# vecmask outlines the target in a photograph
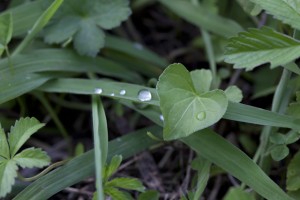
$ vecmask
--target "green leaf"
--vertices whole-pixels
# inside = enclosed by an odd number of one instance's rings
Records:
[[[12,15],[11,13],[7,13],[5,14],[0,16],[0,44],[4,46],[6,46],[10,41],[12,37],[13,27]]]
[[[29,148],[25,149],[16,155],[15,155],[13,159],[17,164],[23,168],[29,168],[36,167],[41,168],[48,165],[50,162],[50,157],[47,155],[48,154],[40,149],[36,149],[32,147],[33,148]]]
[[[272,147],[271,148],[271,155],[273,159],[273,160],[278,161],[282,160],[283,159],[287,156],[288,156],[289,152],[289,148],[284,144],[279,144],[281,145],[275,145]]]
[[[238,187],[234,187],[230,188],[230,189],[225,196],[223,200],[255,200],[254,195],[250,193],[243,190],[242,188]]]
[[[123,189],[131,190],[135,190],[140,192],[144,192],[145,190],[145,188],[141,182],[141,181],[135,178],[132,178],[123,177],[119,178],[114,178],[114,179],[110,181],[105,184],[105,187],[117,187]]]
[[[153,190],[149,190],[145,192],[140,194],[138,197],[138,200],[159,200],[159,193],[157,191]]]
[[[300,132],[295,130],[291,130],[287,133],[286,138],[286,144],[290,144],[294,143],[300,139]]]
[[[234,64],[234,68],[244,68],[247,70],[251,70],[254,68],[263,64],[270,63],[271,68],[277,67],[281,65],[286,65],[300,56],[300,42],[288,36],[275,31],[272,28],[264,27],[260,29],[255,29],[253,28],[246,32],[239,33],[239,35],[230,39],[227,48],[225,55],[225,62],[229,63]],[[299,74],[300,74],[298,66],[296,69],[290,69]]]
[[[224,37],[230,37],[243,30],[243,28],[238,24],[235,21],[221,17],[221,16],[214,13],[210,10],[204,7],[199,5],[197,6],[193,5],[190,1],[182,0],[159,0],[162,4],[174,12],[179,16],[191,23],[199,27],[212,32],[215,34],[220,35]]]
[[[261,7],[253,3],[249,0],[237,0],[237,1],[244,10],[246,12],[254,16],[258,15],[262,10],[263,9],[259,8]]]
[[[39,122],[37,119],[33,118],[25,117],[27,118],[21,118],[14,123],[16,124],[12,127],[11,128],[10,132],[8,135],[8,140],[10,148],[11,157],[13,157],[24,143],[28,140],[31,135],[35,133],[38,129],[42,128],[45,124]]]
[[[159,78],[159,81],[157,85],[157,90],[160,101],[160,106],[164,119],[164,124],[165,124],[163,136],[167,140],[175,139],[187,136],[198,130],[200,130],[212,125],[221,119],[227,109],[228,101],[224,92],[220,90],[215,90],[204,93],[199,93],[195,88],[190,74],[182,64],[172,64],[166,69]],[[202,84],[200,79],[198,84]]]
[[[208,92],[210,89],[212,81],[212,74],[210,70],[200,69],[202,70],[195,70],[190,72],[191,77],[196,91],[199,93],[201,93]]]
[[[236,86],[232,85],[234,86],[231,86],[225,89],[227,90],[224,91],[229,101],[237,103],[241,102],[243,97],[242,91]]]
[[[69,38],[74,38],[74,46],[78,53],[82,55],[86,55],[94,57],[104,45],[104,41],[105,35],[102,29],[111,29],[119,26],[122,21],[126,20],[131,13],[128,0],[116,0],[112,1],[108,0],[65,0],[64,4],[63,4],[59,13],[55,16],[55,20],[44,30],[44,40],[49,43],[59,43],[63,42]]]
[[[299,169],[300,163],[300,151],[298,151],[294,156],[290,162],[287,169],[287,177],[286,186],[287,190],[291,191],[295,191],[300,189],[300,167]]]
[[[271,134],[270,138],[270,142],[272,142],[274,144],[285,144],[285,135],[284,135],[280,133],[275,133]]]
[[[300,4],[299,0],[250,0],[251,2],[255,3],[265,10],[266,10],[267,13],[272,15],[276,18],[287,24],[291,25],[293,28],[300,29]]]
[[[105,187],[104,190],[105,194],[112,197],[113,200],[132,200],[132,198],[127,192],[121,191],[113,187]]]
[[[101,48],[104,46],[105,36],[104,32],[96,26],[95,22],[91,20],[81,20],[80,27],[80,28],[74,37],[74,46],[77,51],[80,55],[85,55],[93,57],[95,57]]]
[[[290,103],[287,110],[287,114],[288,114],[294,117],[299,118],[300,118],[300,92],[298,92],[300,91],[296,92],[296,102],[294,102]]]
[[[109,164],[105,167],[105,170],[103,180],[105,182],[116,172],[120,165],[122,161],[122,156],[120,155],[114,155]]]
[[[8,159],[10,158],[10,155],[9,148],[6,135],[3,128],[1,127],[1,123],[0,125],[0,157]]]
[[[18,168],[15,161],[11,160],[7,160],[7,161],[0,164],[0,198],[3,197],[11,191],[12,186],[15,182],[15,178],[17,177],[17,172]]]

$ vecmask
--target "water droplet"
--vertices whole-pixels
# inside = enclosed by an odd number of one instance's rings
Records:
[[[148,101],[150,101],[152,98],[151,92],[149,90],[143,89],[139,91],[138,94],[138,99],[143,102]]]
[[[115,94],[113,93],[111,93],[110,96],[115,96]]]
[[[94,93],[96,94],[100,94],[104,91],[100,88],[95,88]]]
[[[204,112],[200,112],[199,114],[198,112],[197,119],[201,121],[205,119],[206,117],[206,113]]]
[[[119,94],[123,96],[124,95],[126,94],[126,90],[122,89]]]
[[[143,45],[142,45],[139,43],[134,43],[134,47],[139,50],[143,50],[144,49]]]
[[[164,118],[162,114],[159,116],[159,117],[161,121],[164,121]]]

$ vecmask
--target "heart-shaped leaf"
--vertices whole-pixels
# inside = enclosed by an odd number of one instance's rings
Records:
[[[225,94],[222,90],[216,90],[200,93],[195,88],[191,75],[182,64],[172,64],[166,68],[160,77],[157,85],[157,89],[160,100],[160,106],[164,119],[164,134],[163,132],[164,139],[169,140],[188,136],[196,131],[203,129],[219,121],[225,113],[228,104],[228,100]],[[198,84],[207,80],[198,79]]]

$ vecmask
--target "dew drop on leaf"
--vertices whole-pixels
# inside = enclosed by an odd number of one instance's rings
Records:
[[[164,121],[164,118],[162,114],[159,116],[159,117],[161,121]]]
[[[119,94],[123,96],[124,95],[126,94],[126,90],[122,89]]]
[[[197,119],[201,121],[205,119],[206,117],[206,113],[205,112],[201,112],[197,114]]]
[[[100,94],[104,91],[100,88],[95,88],[94,93],[96,94]]]
[[[151,92],[149,90],[143,89],[139,91],[138,94],[138,99],[143,102],[148,101],[150,101],[152,98]]]

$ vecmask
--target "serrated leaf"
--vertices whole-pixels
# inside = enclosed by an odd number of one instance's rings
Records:
[[[17,177],[17,170],[18,168],[14,160],[8,160],[7,161],[0,164],[0,198],[3,197],[11,191],[12,186],[15,182],[15,178]]]
[[[115,178],[112,180],[106,183],[105,186],[111,187],[115,187],[130,190],[135,190],[140,192],[144,192],[145,190],[145,188],[141,182],[141,181],[135,178],[132,178],[122,177],[120,178]]]
[[[104,32],[96,26],[96,25],[93,21],[89,20],[81,20],[80,27],[80,28],[74,37],[74,46],[78,53],[82,55],[87,55],[93,57],[95,57],[101,48],[104,46],[105,36]]]
[[[210,89],[212,81],[212,74],[210,70],[200,69],[202,70],[195,70],[191,72],[190,73],[193,83],[194,86],[197,92],[200,93],[208,92]]]
[[[82,0],[66,0],[52,22],[44,31],[44,38],[47,43],[59,43],[63,42],[69,38],[73,37],[74,46],[78,53],[82,55],[95,56],[104,45],[104,37],[105,35],[102,29],[110,29],[119,26],[122,21],[126,20],[131,13],[128,0],[88,0],[90,1]]]
[[[3,128],[2,127],[0,123],[0,157],[8,159],[10,158],[9,148],[6,135]]]
[[[273,160],[278,161],[279,161],[285,158],[289,153],[289,149],[285,144],[281,144],[279,145],[274,145],[272,149],[271,150],[271,155],[273,159]]]
[[[113,200],[131,200],[133,199],[130,195],[129,193],[122,191],[119,190],[113,187],[105,187],[104,190],[105,194],[112,197]]]
[[[182,64],[173,64],[168,66],[159,78],[159,81],[157,85],[157,89],[160,101],[160,106],[164,119],[164,124],[165,124],[163,136],[167,140],[175,139],[187,136],[198,130],[200,130],[212,125],[221,119],[227,109],[228,101],[224,92],[220,90],[215,90],[203,93],[197,92],[190,74]],[[199,84],[202,84],[200,79]]]
[[[50,163],[50,157],[47,155],[48,154],[40,149],[38,149],[31,147],[33,148],[29,148],[25,149],[16,155],[14,156],[13,160],[16,161],[17,164],[23,168],[27,167],[29,168],[36,167],[40,168],[46,166]]]
[[[225,89],[227,90],[224,91],[229,101],[237,103],[241,102],[243,97],[242,91],[236,86],[232,85],[234,86],[231,86]]]
[[[38,129],[42,128],[45,124],[39,122],[37,119],[33,118],[25,117],[27,118],[21,118],[14,123],[16,124],[12,127],[11,128],[10,132],[8,135],[8,140],[10,148],[11,157],[13,157],[24,143],[28,140],[31,135],[35,133]]]
[[[290,162],[287,169],[287,180],[286,185],[287,190],[291,191],[295,191],[300,189],[300,167],[299,169],[300,163],[300,151],[298,151],[294,156]]]
[[[300,43],[299,41],[275,31],[270,28],[264,27],[260,29],[251,29],[247,32],[242,32],[236,37],[231,38],[226,48],[225,58],[225,62],[229,63],[234,64],[234,68],[244,68],[247,70],[251,70],[254,68],[263,64],[270,63],[270,67],[273,68],[283,65],[286,65],[300,56]],[[295,68],[291,68],[292,71],[299,74],[299,67]]]
[[[300,4],[299,0],[250,0],[251,2],[255,3],[265,10],[266,10],[267,13],[272,15],[276,18],[287,24],[291,25],[293,28],[300,29]]]
[[[254,195],[250,193],[245,191],[239,187],[234,187],[230,188],[230,189],[225,196],[223,200],[255,200]]]
[[[105,170],[103,180],[104,178],[104,182],[105,182],[116,172],[120,165],[122,161],[122,156],[120,155],[115,155],[111,160],[109,164],[110,165],[105,166]]]
[[[13,25],[12,18],[12,14],[10,13],[6,13],[5,15],[1,15],[0,20],[0,44],[3,44],[1,45],[6,46],[10,41],[12,37]]]

